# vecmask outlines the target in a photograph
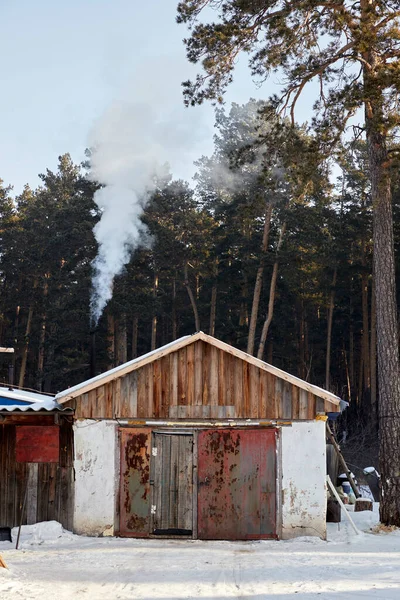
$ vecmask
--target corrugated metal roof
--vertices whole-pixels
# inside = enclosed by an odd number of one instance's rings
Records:
[[[39,403],[34,403],[32,404],[28,404],[24,406],[20,405],[0,405],[0,413],[5,412],[43,412],[47,413],[57,411],[55,412],[74,413],[73,409],[55,403],[51,406],[45,406]]]
[[[27,391],[8,387],[0,387],[0,412],[26,412],[35,411],[33,412],[43,411],[47,412],[54,411],[64,411],[65,409],[56,401],[54,396],[42,394],[38,392]]]

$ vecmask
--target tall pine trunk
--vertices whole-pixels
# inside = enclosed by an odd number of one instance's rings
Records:
[[[116,367],[127,362],[127,332],[126,315],[122,314],[116,323]]]
[[[217,258],[214,262],[213,275],[214,278],[211,293],[210,312],[210,316],[209,335],[214,336],[215,334],[216,313],[217,303],[217,289],[218,267],[218,261]]]
[[[184,285],[186,288],[191,304],[194,316],[195,324],[195,332],[200,331],[200,322],[198,310],[196,300],[189,282],[188,269],[188,263],[189,262],[185,261],[184,266]]]
[[[279,252],[281,248],[283,241],[284,236],[286,229],[286,222],[284,222],[281,229],[277,246],[276,253],[276,257],[273,269],[270,285],[269,299],[268,310],[266,318],[263,327],[259,346],[258,350],[257,357],[262,360],[264,353],[264,349],[270,325],[272,321],[273,316],[275,299],[277,278],[278,272],[278,264]]]
[[[172,340],[176,340],[177,338],[177,309],[176,302],[177,304],[176,293],[176,277],[174,276],[172,284],[172,312],[171,316],[172,324]]]
[[[132,349],[131,358],[133,359],[137,357],[138,353],[138,316],[134,315],[132,323]]]
[[[326,359],[326,370],[325,385],[325,389],[329,391],[330,389],[330,374],[331,356],[332,334],[333,316],[334,308],[335,290],[337,275],[337,267],[335,267],[332,282],[329,300],[328,312],[327,327],[327,336]]]
[[[115,367],[115,323],[114,316],[108,312],[107,317],[107,336],[108,354],[108,368],[111,369]]]
[[[248,354],[254,354],[255,337],[257,322],[259,306],[262,288],[263,275],[265,264],[265,256],[267,251],[268,245],[270,226],[272,214],[272,204],[268,203],[266,207],[263,233],[262,248],[261,260],[257,271],[254,289],[252,306],[249,329],[247,351]]]
[[[400,526],[400,477],[399,462],[400,440],[400,375],[394,253],[393,225],[391,183],[389,167],[390,163],[387,148],[387,136],[382,125],[385,121],[383,107],[383,97],[379,97],[379,87],[374,79],[374,70],[379,62],[375,52],[369,52],[366,58],[372,69],[364,69],[366,95],[371,94],[372,100],[365,101],[366,133],[371,179],[373,214],[374,267],[376,304],[378,370],[379,386],[379,413],[381,492],[380,514],[381,522],[385,524]]]
[[[153,289],[153,315],[152,319],[151,338],[151,350],[155,350],[157,342],[157,302],[156,304],[158,288],[159,281],[158,274],[156,273],[154,274]]]
[[[44,308],[41,319],[40,331],[39,340],[38,363],[37,374],[37,389],[41,391],[43,390],[44,361],[46,336],[47,318],[46,308]],[[44,306],[46,305],[48,293],[48,275],[45,275],[45,281],[43,291],[43,302]]]
[[[375,420],[377,416],[377,393],[376,362],[377,358],[376,353],[376,312],[375,289],[375,278],[373,274],[372,284],[371,301],[371,327],[370,350],[370,363],[371,385],[371,402],[372,416]]]

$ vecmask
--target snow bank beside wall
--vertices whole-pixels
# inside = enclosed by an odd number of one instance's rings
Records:
[[[299,536],[317,536],[326,539],[326,474],[325,421],[308,421],[306,422],[294,422],[291,427],[283,427],[281,431],[282,483],[282,538],[287,539]]]
[[[114,535],[115,500],[117,495],[117,473],[116,466],[118,454],[117,449],[117,424],[112,421],[104,421],[82,420],[74,423],[75,455],[74,466],[75,472],[74,533],[89,535]]]

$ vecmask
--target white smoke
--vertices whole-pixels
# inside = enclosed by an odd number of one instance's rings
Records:
[[[145,230],[140,218],[149,195],[155,187],[155,181],[166,177],[167,163],[181,176],[188,176],[197,149],[195,145],[209,133],[202,122],[203,111],[185,109],[182,101],[180,83],[182,71],[167,61],[148,64],[135,74],[133,86],[120,95],[119,99],[113,103],[97,121],[89,137],[89,144],[93,151],[91,159],[91,178],[104,186],[95,195],[95,201],[101,211],[101,217],[94,230],[98,246],[98,254],[93,262],[94,274],[92,283],[91,314],[92,323],[96,324],[112,294],[114,277],[121,272],[130,259],[132,251],[143,242]]]

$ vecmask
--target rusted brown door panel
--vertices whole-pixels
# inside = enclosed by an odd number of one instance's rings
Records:
[[[159,535],[192,535],[193,521],[193,434],[183,434],[153,433],[152,468],[153,492],[152,499],[152,533]]]
[[[199,432],[198,441],[198,538],[203,539],[260,539],[276,537],[276,430],[230,430],[210,430]]]
[[[120,491],[120,532],[121,536],[142,537],[148,537],[150,532],[150,469],[151,429],[138,429],[120,428],[121,452]]]

